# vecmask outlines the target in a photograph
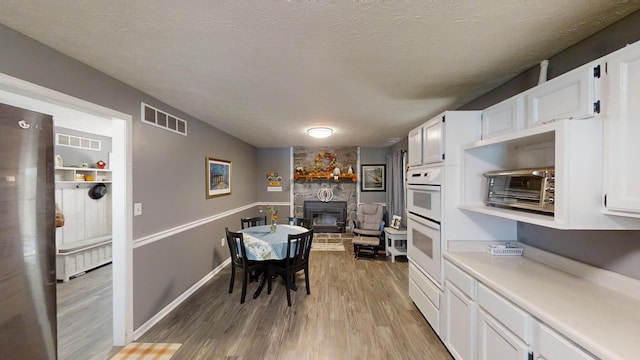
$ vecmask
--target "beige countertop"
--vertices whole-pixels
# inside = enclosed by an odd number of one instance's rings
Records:
[[[450,252],[443,254],[445,258],[474,277],[480,282],[507,298],[540,321],[546,324],[600,358],[605,359],[640,359],[640,300],[522,256],[492,256],[486,253],[474,252]]]

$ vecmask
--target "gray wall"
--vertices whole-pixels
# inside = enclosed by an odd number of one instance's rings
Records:
[[[291,148],[287,147],[285,148],[259,148],[257,154],[257,176],[255,180],[257,197],[260,202],[265,202],[269,203],[276,202],[290,202],[290,195],[292,175],[291,166]],[[281,184],[282,192],[268,192],[267,189],[268,182],[266,178],[266,173],[277,172],[282,178]],[[289,209],[285,210],[286,216],[289,216]],[[284,214],[279,210],[281,218]],[[279,220],[279,222],[284,222],[284,220]]]
[[[258,148],[258,156],[257,165],[258,169],[256,189],[258,198],[260,202],[287,202],[290,198],[291,175],[290,162],[290,148]],[[360,162],[365,165],[376,164],[386,164],[386,156],[392,147],[362,147],[360,150]],[[277,172],[283,176],[282,186],[283,192],[267,192],[267,182],[265,177],[268,172]],[[360,203],[386,203],[386,192],[360,192]],[[406,150],[406,141],[400,141],[397,148],[402,150],[402,144]],[[347,168],[341,168],[342,171],[346,172]]]
[[[389,152],[390,153],[394,153],[401,150],[406,151],[408,151],[408,137],[406,137],[402,139],[402,140],[388,148]]]
[[[0,72],[133,116],[133,202],[143,202],[143,215],[133,218],[134,239],[153,234],[256,202],[256,179],[264,175],[258,172],[257,148],[218,130],[123,83],[16,32],[0,24]],[[133,253],[133,304],[134,328],[138,327],[198,281],[228,257],[228,249],[219,245],[225,227],[238,228],[241,213],[135,249]],[[205,160],[207,156],[232,161],[232,195],[205,199]],[[140,122],[140,101],[182,118],[188,122],[188,137],[182,136]]]
[[[518,223],[518,239],[523,242],[542,249],[579,261],[635,278],[640,280],[640,231],[580,231],[576,230],[566,231],[545,228],[523,223]],[[548,77],[550,79],[623,47],[627,44],[640,40],[640,10],[554,56],[549,59]],[[539,67],[535,66],[492,91],[465,105],[460,109],[479,110],[490,106],[536,85],[538,81]]]

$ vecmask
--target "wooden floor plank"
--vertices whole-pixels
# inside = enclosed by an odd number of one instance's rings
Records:
[[[429,359],[451,359],[450,355],[409,298],[407,264],[401,260],[394,263],[382,256],[376,261],[353,258],[351,245],[346,243],[347,252],[313,252],[310,258],[310,283],[311,295],[307,295],[302,274],[297,277],[298,291],[292,291],[292,307],[287,306],[285,288],[281,280],[276,281],[271,296],[264,291],[257,300],[250,297],[257,284],[251,282],[245,304],[240,304],[241,279],[237,275],[234,293],[228,294],[230,266],[222,271],[140,338],[139,342],[175,342],[184,344],[173,359]]]
[[[58,356],[60,360],[81,360],[94,359],[99,360],[108,359],[117,352],[118,348],[113,348],[112,325],[112,265],[110,264],[92,270],[84,275],[73,278],[66,282],[59,282],[56,287],[57,292]]]

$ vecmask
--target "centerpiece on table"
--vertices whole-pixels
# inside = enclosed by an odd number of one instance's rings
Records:
[[[278,217],[278,213],[276,209],[271,205],[267,205],[265,208],[260,207],[260,212],[266,212],[271,222],[271,227],[270,229],[271,233],[275,233],[277,227],[276,222]]]

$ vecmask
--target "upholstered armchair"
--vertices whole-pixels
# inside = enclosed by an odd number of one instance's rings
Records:
[[[376,258],[378,250],[383,246],[384,242],[383,238],[384,224],[384,207],[380,204],[371,204],[365,203],[359,205],[356,219],[353,224],[353,230],[354,236],[353,241],[355,257],[365,257]]]

